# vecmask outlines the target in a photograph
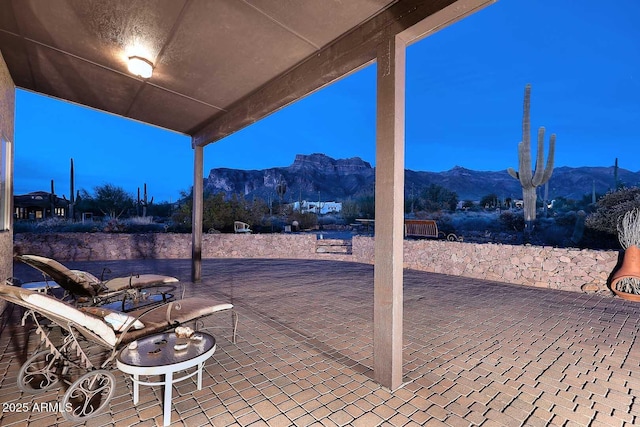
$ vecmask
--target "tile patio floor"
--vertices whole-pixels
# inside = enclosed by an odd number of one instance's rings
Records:
[[[212,294],[232,301],[240,316],[237,344],[231,343],[229,329],[216,332],[218,348],[206,365],[202,391],[198,391],[192,379],[175,385],[172,425],[257,426],[417,426],[623,426],[640,425],[640,344],[637,339],[640,328],[640,305],[609,297],[540,289],[405,270],[404,337],[404,387],[392,393],[372,381],[372,336],[373,266],[329,261],[257,260],[204,260],[202,283],[187,285],[188,294],[206,298]],[[162,423],[161,387],[141,387],[141,401],[137,407],[132,404],[130,381],[114,368],[118,386],[109,411],[86,424],[90,425],[151,426]],[[0,402],[36,403],[54,402],[63,395],[54,391],[35,396],[22,394],[16,386],[16,374],[26,354],[17,343],[25,341],[19,327],[6,326],[0,336]],[[155,272],[171,274],[188,281],[191,264],[185,260],[149,260],[66,264],[99,273],[105,264],[116,274]],[[57,412],[0,413],[1,426],[69,425]],[[23,266],[16,266],[15,276],[27,279],[40,279]],[[230,322],[226,317],[206,320],[208,325]]]

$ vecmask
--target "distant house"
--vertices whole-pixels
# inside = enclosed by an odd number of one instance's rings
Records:
[[[327,201],[327,202],[319,201],[304,201],[300,202],[296,202],[292,204],[292,209],[299,212],[304,213],[315,213],[321,215],[332,213],[339,213],[342,209],[342,203],[340,202]]]
[[[63,198],[60,198],[47,192],[41,191],[20,195],[14,196],[14,218],[18,220],[37,220],[54,217],[65,218],[67,215],[69,207],[69,201]]]

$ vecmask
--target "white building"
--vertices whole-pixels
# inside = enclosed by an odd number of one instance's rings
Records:
[[[333,213],[337,213],[341,212],[342,208],[342,203],[340,202],[326,201],[328,202],[319,201],[305,201],[300,202],[296,202],[292,204],[292,208],[294,211],[298,211],[302,213],[315,213],[321,215]]]

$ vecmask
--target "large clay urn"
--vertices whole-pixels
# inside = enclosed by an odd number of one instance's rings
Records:
[[[635,278],[640,280],[640,249],[638,246],[632,245],[625,250],[621,267],[613,274],[611,281],[611,288],[614,293],[624,299],[640,302],[640,294],[635,294],[623,292],[617,289],[617,283],[624,278]]]

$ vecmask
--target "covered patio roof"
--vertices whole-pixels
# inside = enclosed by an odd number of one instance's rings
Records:
[[[404,202],[404,123],[406,46],[492,3],[496,0],[351,0],[347,1],[185,0],[160,0],[153,2],[127,2],[94,0],[6,1],[0,2],[0,50],[16,86],[190,135],[194,152],[192,243],[192,281],[202,280],[203,148],[373,61],[377,61],[376,188],[376,222],[374,291],[374,354],[376,379],[393,390],[402,384],[403,261],[402,256]],[[152,64],[153,75],[137,78],[127,68],[131,56]]]
[[[431,26],[435,29],[473,11],[487,1],[423,0],[277,1],[251,0],[165,0],[142,2],[54,0],[50,1],[7,1],[0,2],[0,50],[17,87],[155,125],[191,136],[198,145],[206,145],[250,124],[375,59],[377,45],[385,38],[446,10]],[[139,56],[153,63],[153,75],[147,79],[135,76],[127,70],[130,56]]]

